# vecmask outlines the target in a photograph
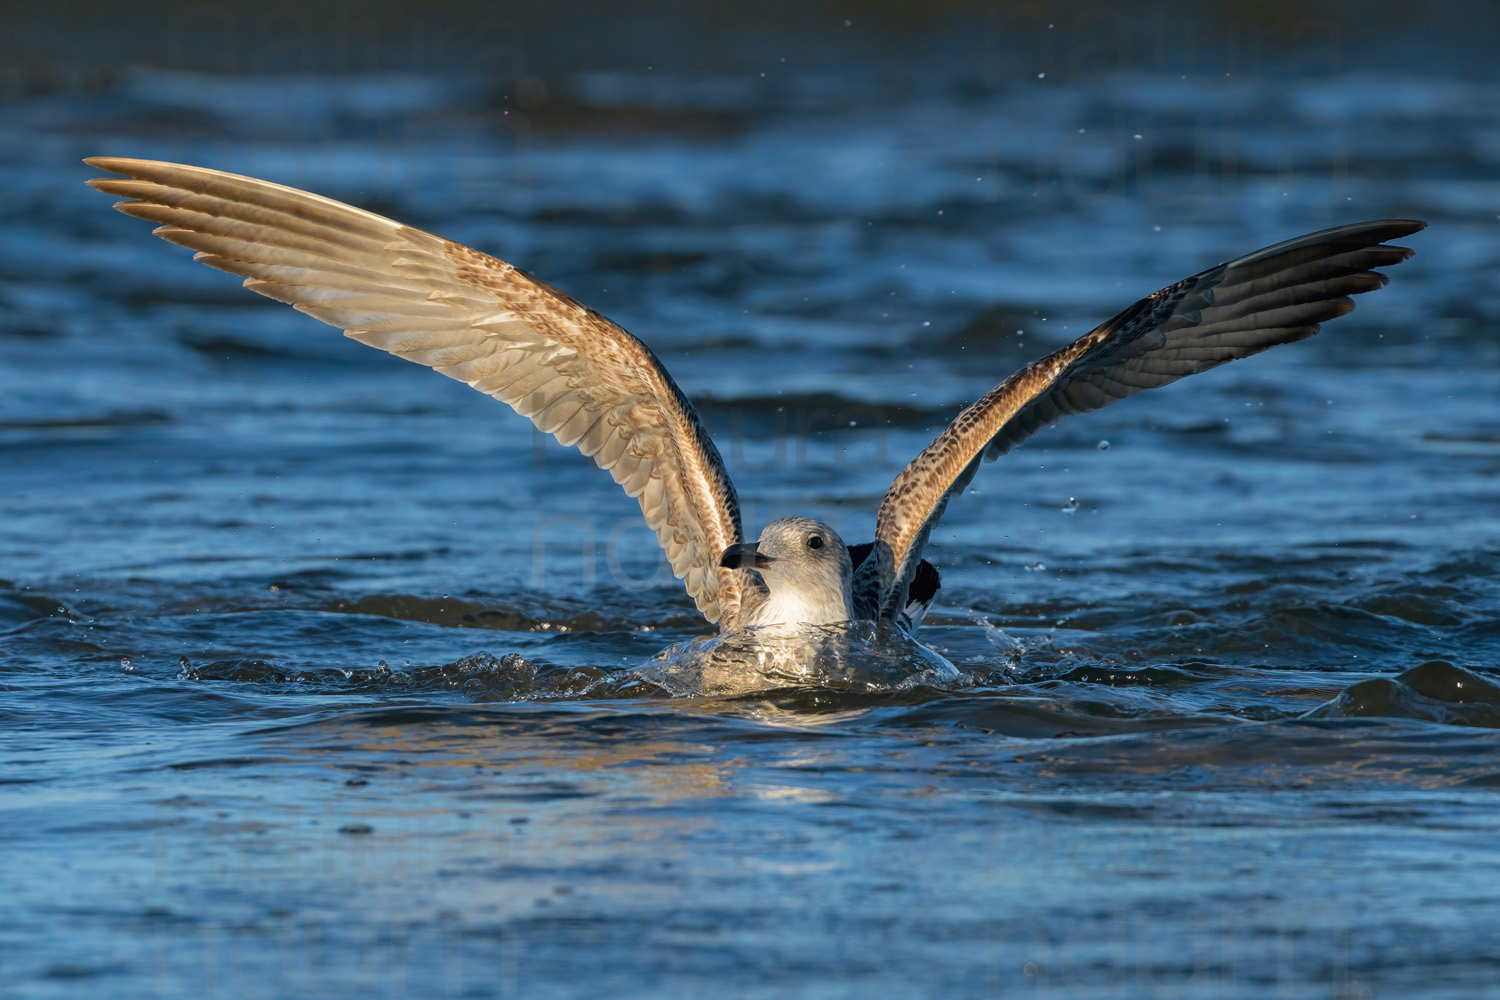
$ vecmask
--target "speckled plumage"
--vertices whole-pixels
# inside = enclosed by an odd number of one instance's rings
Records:
[[[1323,322],[1353,310],[1351,295],[1382,287],[1388,279],[1371,268],[1396,264],[1412,255],[1410,249],[1380,245],[1425,228],[1425,222],[1386,220],[1333,228],[1290,240],[1209,269],[1148,296],[1070,344],[1015,373],[965,410],[895,478],[877,513],[876,550],[880,557],[867,572],[880,574],[881,616],[888,617],[902,605],[927,538],[951,499],[967,486],[981,461],[992,461],[1062,415],[1097,409],[1125,397],[1275,346],[1313,336]]]

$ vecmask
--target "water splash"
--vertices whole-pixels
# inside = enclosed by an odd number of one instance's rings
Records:
[[[655,685],[674,696],[731,695],[790,687],[814,687],[839,691],[874,692],[907,690],[921,685],[940,686],[960,682],[963,675],[951,662],[890,623],[865,621],[823,626],[769,626],[737,630],[682,642],[664,651],[633,671],[635,677]]]

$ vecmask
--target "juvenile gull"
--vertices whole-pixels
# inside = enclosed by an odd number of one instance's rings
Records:
[[[1405,261],[1412,251],[1385,243],[1425,228],[1421,221],[1387,220],[1353,224],[1302,236],[1203,271],[1144,298],[1073,343],[1019,370],[966,409],[898,475],[879,506],[874,542],[849,547],[830,526],[810,518],[783,518],[766,525],[755,543],[744,538],[736,494],[721,457],[688,401],[649,347],[609,320],[510,264],[454,242],[318,195],[218,170],[156,161],[96,156],[88,164],[125,176],[88,182],[99,190],[126,198],[116,209],[158,223],[157,236],[197,251],[195,260],[245,278],[244,285],[343,330],[347,336],[446,374],[506,403],[564,445],[579,448],[637,500],[668,561],[703,615],[723,630],[752,625],[828,625],[852,620],[893,622],[909,631],[919,625],[940,586],[937,572],[921,554],[950,499],[964,490],[982,461],[994,460],[1063,415],[1097,409],[1127,396],[1318,332],[1321,323],[1353,310],[1351,295],[1382,287],[1388,279],[1373,269]]]

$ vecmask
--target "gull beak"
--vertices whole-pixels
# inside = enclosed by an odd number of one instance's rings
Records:
[[[730,546],[724,551],[719,566],[726,568],[736,569],[740,568],[755,569],[765,569],[775,560],[758,552],[757,543],[752,542]]]

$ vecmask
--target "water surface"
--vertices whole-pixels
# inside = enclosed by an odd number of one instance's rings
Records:
[[[88,85],[36,87],[0,104],[5,223],[0,241],[0,876],[0,997],[567,996],[700,996],[713,989],[746,996],[1464,997],[1492,990],[1500,899],[1500,633],[1499,189],[1500,115],[1492,81],[1418,60],[1376,61],[1395,37],[1350,51],[1338,70],[1229,72],[1082,71],[1054,52],[1049,76],[1013,38],[997,63],[925,56],[900,64],[830,49],[822,65],[785,65],[748,42],[734,72],[573,69],[518,87],[469,72],[218,75],[137,67]],[[683,698],[630,672],[665,647],[708,634],[627,500],[586,460],[549,444],[488,397],[352,342],[195,264],[83,186],[82,155],[183,159],[313,188],[497,253],[597,307],[649,342],[711,422],[753,529],[787,512],[815,515],[862,541],[889,479],[956,411],[1006,375],[1158,287],[1228,257],[1327,225],[1392,215],[1429,219],[1413,259],[1320,336],[1061,424],[981,473],[932,538],[944,585],[922,638],[961,671],[951,682]],[[925,37],[923,52],[962,52],[963,22]]]

